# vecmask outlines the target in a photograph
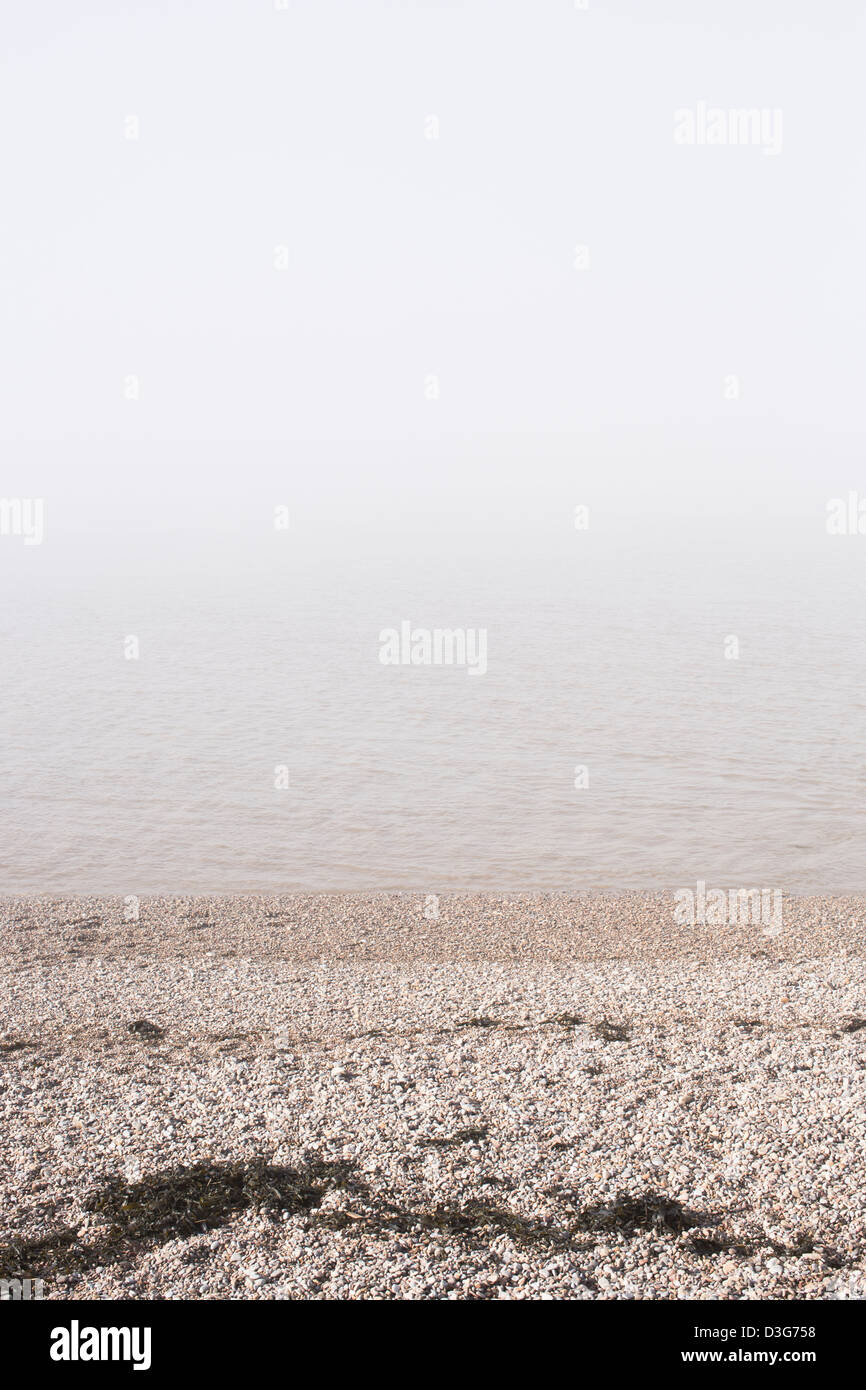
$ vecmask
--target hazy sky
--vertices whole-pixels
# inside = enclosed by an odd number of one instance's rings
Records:
[[[375,0],[189,0],[182,4],[50,0],[5,11],[0,89],[4,204],[0,265],[3,304],[0,429],[5,440],[396,439],[484,433],[667,430],[669,443],[723,427],[730,416],[771,428],[771,453],[782,454],[806,427],[859,436],[862,425],[864,8],[853,0],[590,0],[586,11],[569,1]],[[674,111],[708,106],[781,110],[783,139],[778,156],[756,147],[685,147],[674,143]],[[728,375],[739,376],[739,400],[724,398]],[[588,269],[574,269],[576,246],[588,247]],[[140,398],[125,399],[134,375]]]

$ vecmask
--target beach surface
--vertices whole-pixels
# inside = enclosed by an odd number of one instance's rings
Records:
[[[781,925],[678,925],[671,895],[425,895],[0,899],[0,1103],[5,1150],[0,1182],[0,1278],[42,1278],[45,1298],[860,1299],[866,1291],[866,897],[785,898]]]

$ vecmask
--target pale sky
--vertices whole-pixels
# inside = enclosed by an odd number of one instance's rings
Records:
[[[721,428],[729,416],[771,427],[773,450],[783,454],[804,428],[861,435],[865,12],[855,0],[591,0],[587,12],[568,1],[300,0],[189,0],[189,4],[50,1],[5,11],[0,96],[4,181],[0,430],[7,441],[68,440],[71,460],[84,440],[410,439],[483,434],[669,431],[669,444]],[[674,111],[699,104],[782,110],[784,139],[778,158],[758,148],[682,148],[673,142]],[[741,381],[735,407],[722,396],[728,374]],[[589,269],[574,270],[575,246],[589,247]],[[127,377],[138,377],[139,400],[124,399]],[[138,120],[138,139],[125,139],[128,117]],[[426,397],[429,376],[438,377],[438,400]],[[440,138],[424,138],[435,115]]]

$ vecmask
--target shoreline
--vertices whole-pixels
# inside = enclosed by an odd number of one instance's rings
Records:
[[[713,928],[676,925],[670,894],[427,895],[403,894],[140,897],[137,921],[124,921],[128,898],[0,898],[2,1030],[0,1041],[0,1105],[8,1138],[0,1194],[0,1277],[43,1277],[46,1298],[810,1299],[866,1297],[866,895],[786,898],[778,935],[746,924]]]
[[[689,924],[676,921],[677,904],[672,892],[438,894],[410,893],[207,895],[0,895],[0,938],[9,949],[28,932],[31,946],[45,934],[50,953],[102,945],[110,952],[145,949],[160,955],[187,952],[205,933],[229,954],[241,948],[292,959],[317,958],[324,950],[348,954],[352,960],[491,960],[540,955],[546,960],[724,958],[763,949],[774,959],[788,959],[804,951],[820,956],[856,948],[866,953],[866,894],[781,896],[781,922],[777,925],[771,912],[761,921],[757,904],[745,921]]]

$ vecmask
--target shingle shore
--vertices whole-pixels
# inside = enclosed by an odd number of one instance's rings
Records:
[[[0,898],[0,1108],[5,1143],[0,1192],[0,1276],[43,1277],[48,1298],[863,1298],[866,1292],[866,897],[785,899],[782,928],[676,926],[673,899],[662,894],[446,896],[398,895],[140,899],[138,921],[123,921],[136,905],[117,899]]]

